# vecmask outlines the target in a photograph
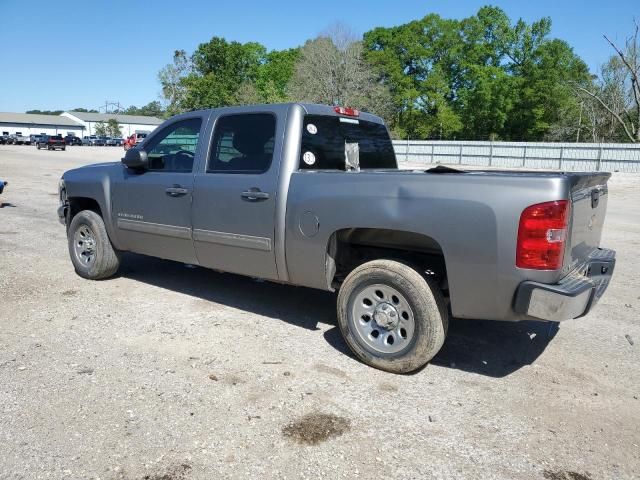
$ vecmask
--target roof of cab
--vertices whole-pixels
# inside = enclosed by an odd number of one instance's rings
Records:
[[[307,114],[318,115],[324,115],[340,117],[355,118],[339,114],[334,111],[334,106],[318,104],[294,102],[288,103],[260,104],[251,105],[230,106],[201,110],[203,112],[245,113],[254,110],[287,110],[293,106],[297,105],[303,108]],[[360,111],[358,119],[371,122],[383,124],[384,120],[380,117],[370,113]]]

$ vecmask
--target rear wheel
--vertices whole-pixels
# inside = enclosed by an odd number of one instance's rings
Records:
[[[85,210],[74,216],[68,230],[68,243],[70,256],[76,272],[82,277],[95,280],[107,278],[114,275],[118,270],[120,262],[119,255],[109,240],[103,220],[95,211]]]
[[[345,341],[358,358],[368,365],[394,373],[407,373],[423,367],[437,354],[444,342],[448,325],[448,313],[444,297],[435,282],[425,277],[408,265],[393,260],[374,260],[358,267],[349,274],[340,289],[338,297],[338,323]]]

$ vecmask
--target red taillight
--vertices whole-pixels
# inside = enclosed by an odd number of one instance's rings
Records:
[[[516,266],[520,268],[546,270],[554,270],[560,268],[562,264],[569,216],[569,204],[567,200],[560,200],[528,206],[521,214],[519,225],[516,254]]]
[[[342,115],[354,117],[358,117],[360,113],[359,110],[353,108],[336,106],[335,108],[334,106],[334,111],[339,114]]]

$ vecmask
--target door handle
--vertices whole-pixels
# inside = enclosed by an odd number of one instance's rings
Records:
[[[247,201],[254,202],[265,200],[270,197],[269,193],[260,191],[260,188],[253,187],[248,190],[241,193],[242,199]]]
[[[172,197],[178,197],[186,195],[189,191],[188,189],[184,188],[179,185],[174,185],[174,186],[167,188],[165,191],[166,194]]]

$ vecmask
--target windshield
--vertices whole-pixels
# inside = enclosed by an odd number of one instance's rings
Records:
[[[346,150],[356,144],[359,152],[359,166],[363,169],[371,169],[398,168],[393,147],[386,128],[383,124],[351,118],[317,115],[306,115],[304,121],[300,162],[300,169],[321,169],[346,170]]]

